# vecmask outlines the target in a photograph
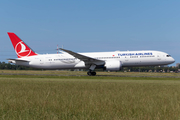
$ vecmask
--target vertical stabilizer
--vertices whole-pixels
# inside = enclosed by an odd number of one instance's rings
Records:
[[[31,56],[37,55],[34,51],[21,40],[16,34],[9,32],[8,33],[9,36],[15,51],[18,57],[19,58]]]

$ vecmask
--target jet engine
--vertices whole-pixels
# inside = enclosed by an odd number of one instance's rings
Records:
[[[114,60],[112,61],[106,61],[104,67],[105,65],[105,70],[114,71],[119,71],[120,70],[122,66],[121,61],[117,61],[116,59],[116,61]]]

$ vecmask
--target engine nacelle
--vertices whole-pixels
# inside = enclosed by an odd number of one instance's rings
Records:
[[[121,61],[114,60],[112,61],[107,61],[105,62],[105,66],[106,70],[113,71],[119,71],[120,70],[122,66]]]

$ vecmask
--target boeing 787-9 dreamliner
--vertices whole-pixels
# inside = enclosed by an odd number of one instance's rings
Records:
[[[35,52],[19,38],[16,34],[9,32],[8,33],[18,58],[12,59],[8,59],[10,63],[13,63],[19,65],[43,69],[86,69],[90,70],[86,73],[90,76],[95,76],[96,74],[95,69],[97,68],[101,68],[110,71],[118,71],[123,67],[145,66],[157,66],[170,64],[175,62],[175,60],[168,54],[164,52],[158,51],[146,50],[148,51],[126,51],[104,52],[96,52],[82,53],[78,53],[68,50],[60,48],[60,50],[65,51],[60,54],[38,54]]]

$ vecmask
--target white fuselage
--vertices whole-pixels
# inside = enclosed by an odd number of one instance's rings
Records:
[[[170,64],[174,62],[174,60],[171,56],[166,53],[158,51],[117,51],[113,52],[103,52],[83,53],[79,53],[79,54],[90,57],[96,59],[104,61],[120,61],[122,65],[122,67],[135,66],[152,66],[165,65]],[[38,55],[20,58],[17,59],[22,60],[26,60],[30,62],[16,61],[11,61],[14,63],[18,65],[22,65],[36,68],[45,69],[73,69],[82,68],[86,68],[90,67],[84,64],[86,63],[82,61],[83,60],[78,59],[71,55],[63,52],[64,53],[58,54],[50,54]],[[104,67],[104,64],[100,65],[100,64],[98,65]]]

